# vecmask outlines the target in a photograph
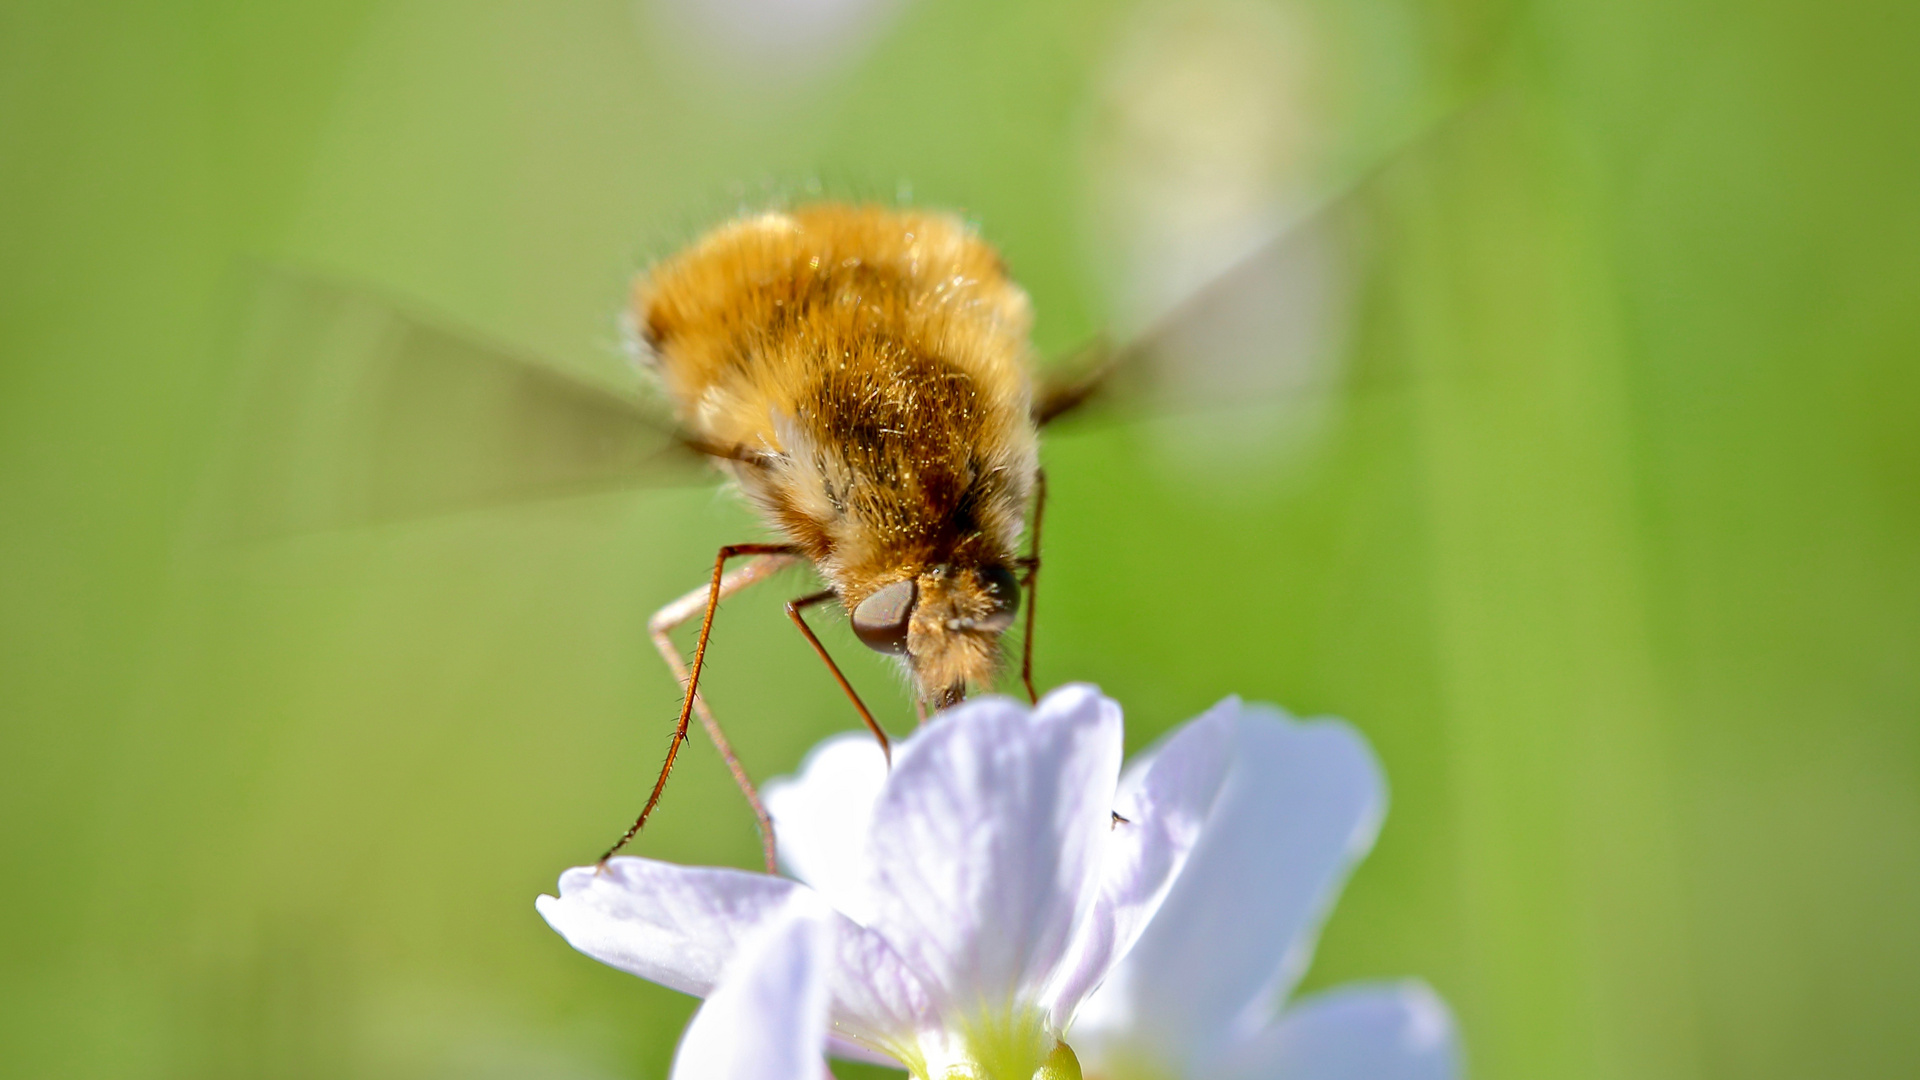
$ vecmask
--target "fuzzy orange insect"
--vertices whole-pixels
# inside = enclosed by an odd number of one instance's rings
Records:
[[[921,708],[947,706],[994,679],[1002,665],[1001,641],[1035,579],[1044,482],[1037,459],[1037,427],[1060,403],[1034,408],[1030,303],[994,250],[952,215],[827,203],[743,218],[722,226],[643,276],[636,286],[632,324],[674,407],[684,442],[722,464],[785,543],[734,544],[719,550],[709,582],[657,613],[649,626],[656,644],[684,686],[684,700],[666,760],[641,814],[607,856],[631,841],[657,806],[692,717],[697,712],[758,817],[769,869],[774,858],[771,822],[697,687],[720,599],[801,559],[813,565],[830,587],[788,603],[787,610],[885,748],[886,735],[805,621],[806,608],[833,599],[843,604],[860,641],[903,660]],[[698,614],[702,622],[689,669],[667,634]],[[1032,602],[1029,594],[1023,680],[1031,697]],[[1031,554],[1017,552],[1030,508],[1033,522]],[[743,555],[756,561],[728,574],[727,562]]]

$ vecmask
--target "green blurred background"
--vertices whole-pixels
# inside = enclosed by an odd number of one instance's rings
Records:
[[[833,33],[752,38],[709,18],[624,2],[10,3],[0,13],[0,896],[0,1072],[25,1077],[661,1077],[692,1002],[575,955],[532,912],[560,869],[593,857],[637,808],[677,697],[643,633],[649,611],[698,582],[716,545],[759,535],[743,509],[703,487],[614,492],[232,543],[198,529],[234,403],[245,265],[292,263],[375,284],[515,348],[617,375],[613,314],[634,269],[761,191],[814,180],[965,210],[1034,294],[1041,347],[1060,352],[1128,314],[1109,285],[1111,161],[1098,151],[1120,52],[1175,5],[925,0],[858,6]],[[1231,454],[1214,469],[1167,449],[1188,419],[1089,427],[1048,440],[1053,490],[1038,655],[1042,681],[1095,680],[1127,705],[1133,747],[1229,692],[1352,718],[1383,756],[1395,798],[1383,836],[1332,919],[1308,985],[1410,973],[1430,980],[1457,1010],[1477,1078],[1920,1076],[1920,199],[1920,21],[1911,5],[1623,0],[1286,0],[1312,80],[1294,106],[1319,134],[1292,175],[1305,191],[1390,160],[1365,187],[1370,255],[1354,300],[1338,403],[1307,443]],[[756,776],[783,773],[850,714],[769,595],[747,594],[720,620],[709,691]],[[699,742],[638,850],[671,859],[754,865],[752,822]],[[855,656],[855,676],[900,728],[907,708],[880,665]]]

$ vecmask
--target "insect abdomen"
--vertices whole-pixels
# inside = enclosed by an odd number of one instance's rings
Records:
[[[1006,278],[997,254],[951,216],[825,205],[736,220],[658,268],[638,287],[636,314],[684,423],[703,440],[769,455],[772,465],[738,465],[735,472],[775,525],[817,557],[847,567],[951,547],[977,532],[1010,552],[1035,461],[1027,357],[1030,316],[1026,296]]]

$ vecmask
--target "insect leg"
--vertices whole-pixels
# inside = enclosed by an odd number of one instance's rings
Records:
[[[1040,552],[1042,520],[1046,498],[1046,476],[1043,469],[1037,469],[1036,477],[1031,554],[1022,561],[1027,572],[1023,586],[1026,593],[1026,613],[1021,677],[1031,702],[1037,704],[1037,696],[1032,677],[1032,664],[1035,617],[1037,576],[1041,562]]]
[[[683,703],[662,769],[639,817],[598,861],[604,864],[639,832],[657,806],[681,746],[687,738],[691,715],[697,710],[705,728],[753,810],[761,833],[763,853],[769,872],[775,868],[772,823],[751,782],[697,688],[719,600],[771,575],[790,563],[799,550],[791,545],[746,544],[722,547],[717,554],[711,581],[661,609],[649,622],[649,632],[661,654],[685,689]],[[669,631],[692,618],[695,611],[705,610],[690,672],[684,665],[669,636]],[[730,575],[723,573],[727,560],[744,555],[766,556]]]
[[[801,612],[805,608],[838,596],[834,590],[830,589],[791,601],[785,606],[788,614],[819,656],[826,664],[844,692],[849,697],[864,723],[877,739],[889,765],[891,761],[890,741],[885,732],[875,720],[854,689],[806,622]]]

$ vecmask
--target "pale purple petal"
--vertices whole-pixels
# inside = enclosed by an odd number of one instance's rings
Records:
[[[1075,1047],[1151,1062],[1177,1073],[1190,1073],[1230,1044],[1262,1027],[1308,963],[1321,920],[1352,866],[1371,846],[1384,810],[1384,780],[1364,740],[1347,725],[1332,721],[1299,723],[1268,707],[1248,706],[1236,724],[1232,766],[1203,834],[1158,912],[1107,981],[1084,1005],[1071,1033]]]
[[[1119,784],[1114,811],[1123,819],[1110,827],[1098,894],[1071,950],[1069,963],[1049,990],[1045,1003],[1059,1027],[1065,1027],[1082,1000],[1104,979],[1116,960],[1130,948],[1166,894],[1201,833],[1223,781],[1240,706],[1237,699],[1229,699],[1174,731],[1131,763]]]
[[[827,1054],[835,1059],[899,1068],[903,1067],[902,1063],[894,1057],[855,1042],[835,1036],[829,1036],[827,1043]]]
[[[886,782],[889,770],[883,753],[869,733],[844,734],[822,742],[808,754],[797,777],[771,780],[761,793],[774,823],[781,862],[789,873],[818,890],[835,908],[863,925],[870,918],[865,848],[874,806]]]
[[[919,1031],[936,1021],[929,994],[922,981],[883,937],[835,912],[832,920],[836,929],[829,975],[833,1030],[845,1038],[886,1054],[907,1048]]]
[[[1226,1080],[1450,1080],[1459,1075],[1459,1054],[1453,1020],[1444,1003],[1425,985],[1411,981],[1399,984],[1350,987],[1312,996],[1287,1009],[1279,1021],[1230,1049],[1218,1069],[1206,1074]]]
[[[900,752],[874,814],[869,849],[873,862],[871,927],[886,938],[950,1008],[967,1011],[1033,1001],[1062,962],[1078,918],[1090,903],[1110,822],[1121,752],[1120,708],[1089,687],[1073,686],[1052,692],[1032,713],[1007,699],[985,698],[963,703],[936,718]]]
[[[710,992],[741,940],[787,904],[804,887],[786,879],[727,868],[685,867],[643,858],[624,857],[610,860],[603,869],[576,866],[561,875],[558,897],[538,896],[535,906],[546,921],[576,949],[604,963],[682,992],[702,996]]]
[[[671,1072],[672,1080],[787,1080],[824,1076],[829,1002],[826,973],[834,933],[830,925],[817,913],[790,911],[771,918],[768,924],[747,937],[686,1029]]]
[[[709,993],[744,939],[795,903],[813,903],[832,932],[825,976],[833,1028],[844,1036],[882,1049],[909,1040],[930,1018],[929,995],[919,980],[885,940],[832,910],[810,888],[787,879],[726,868],[685,867],[639,858],[615,858],[599,873],[592,867],[573,868],[561,876],[559,898],[542,896],[535,901],[540,914],[577,949],[603,962],[668,987],[701,997]]]

